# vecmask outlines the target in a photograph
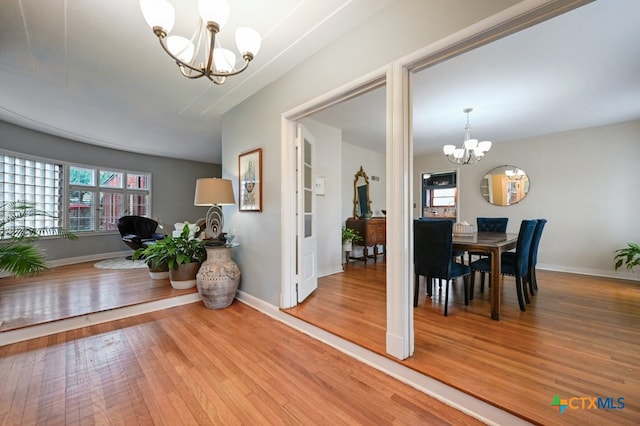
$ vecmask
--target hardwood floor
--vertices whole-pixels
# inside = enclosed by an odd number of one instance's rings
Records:
[[[474,420],[383,375],[383,382],[372,382],[367,367],[340,354],[237,302],[230,310],[210,311],[197,303],[0,347],[0,424],[26,424],[129,423],[134,412],[138,423],[171,423],[179,417],[188,422],[219,423],[223,417],[229,423],[433,423],[474,424]],[[451,289],[449,317],[442,316],[442,296],[437,292],[432,300],[422,294],[415,312],[416,350],[413,358],[397,362],[538,424],[640,424],[640,283],[539,271],[540,290],[524,314],[518,310],[512,278],[504,278],[502,321],[489,320],[488,291],[481,295],[478,288],[470,306],[463,306],[460,283]],[[28,314],[21,306],[33,306],[39,320],[54,321],[55,311],[67,315],[85,315],[87,309],[112,309],[119,303],[141,303],[141,299],[163,297],[175,292],[167,284],[149,280],[145,270],[96,270],[90,263],[57,268],[29,280],[0,279],[0,319],[12,326],[26,327]],[[348,272],[321,278],[319,287],[306,302],[286,312],[385,356],[385,263],[352,264]],[[550,404],[555,394],[564,400],[573,397],[610,397],[615,407],[619,398],[625,398],[623,409],[567,409],[561,414]],[[359,402],[352,410],[343,401],[360,398],[358,391],[370,392],[370,386],[383,392],[389,400],[374,392],[372,407]],[[278,390],[275,403],[264,395],[272,393],[271,385]],[[291,389],[280,390],[284,386],[304,386],[299,395]],[[231,371],[219,372],[225,361],[231,362]],[[94,289],[97,296],[88,296],[82,288]],[[294,377],[288,381],[271,370]],[[246,414],[247,409],[266,414]],[[206,372],[195,372],[203,363]],[[229,402],[227,398],[240,398],[240,402]],[[274,341],[264,340],[275,333]]]
[[[8,331],[30,326],[138,304],[196,292],[195,288],[184,290],[176,290],[171,287],[168,280],[150,280],[146,269],[131,269],[115,270],[95,269],[93,261],[77,264],[52,268],[34,277],[20,278],[5,277],[0,279],[0,332]]]
[[[480,422],[362,363],[239,302],[235,302],[225,310],[208,310],[200,302],[65,332],[0,347],[0,425],[144,424],[306,424],[349,425],[353,424],[436,425],[458,424],[475,425]],[[99,281],[101,286],[115,286],[119,280],[143,282],[146,271],[112,273],[81,266],[51,270],[38,284],[35,278],[21,284],[37,291],[64,275],[68,281]],[[27,293],[11,291],[7,298],[4,292],[7,283],[0,279],[0,299],[28,301]]]
[[[478,287],[470,306],[463,306],[462,283],[455,283],[450,292],[449,317],[443,317],[444,292],[435,292],[433,299],[425,297],[423,281],[418,308],[414,309],[415,332],[415,355],[402,364],[534,423],[545,424],[640,424],[640,283],[544,271],[538,271],[539,291],[525,313],[519,311],[513,278],[505,277],[502,293],[503,305],[501,322],[490,320],[489,292],[479,293]],[[321,278],[318,289],[302,304],[286,312],[380,354],[385,355],[385,264],[354,264],[345,272]],[[555,395],[567,400],[572,397],[613,398],[611,407],[619,407],[618,398],[624,398],[624,408],[594,409],[585,398],[585,409],[573,409],[581,406],[582,400],[571,400],[572,405],[561,414],[557,407],[549,406]]]

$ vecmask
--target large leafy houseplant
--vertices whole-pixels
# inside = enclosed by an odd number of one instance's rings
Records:
[[[176,236],[169,235],[162,240],[159,240],[142,249],[139,249],[134,252],[133,259],[144,259],[147,265],[166,263],[170,269],[177,269],[178,265],[187,264],[194,262],[202,263],[206,258],[206,252],[205,245],[203,241],[189,236],[190,231],[188,225],[185,225],[180,235]]]
[[[36,209],[33,204],[22,202],[5,202],[0,205],[0,269],[18,277],[33,275],[47,268],[44,252],[34,243],[41,237],[55,235],[71,240],[77,239],[76,235],[58,227],[49,227],[37,228],[25,224],[26,220],[37,216],[52,218],[51,214]]]
[[[634,267],[640,266],[640,245],[636,243],[628,243],[626,248],[616,250],[616,255],[614,259],[616,260],[615,267],[616,270],[626,263],[626,268],[629,270],[633,270]]]

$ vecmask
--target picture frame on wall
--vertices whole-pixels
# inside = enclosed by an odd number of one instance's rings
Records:
[[[239,211],[252,212],[262,212],[262,148],[259,148],[239,155]]]

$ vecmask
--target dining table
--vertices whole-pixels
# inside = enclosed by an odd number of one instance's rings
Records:
[[[490,255],[491,261],[490,298],[491,306],[491,319],[496,320],[500,320],[501,296],[501,259],[502,253],[515,248],[518,237],[517,233],[478,232],[471,234],[453,234],[453,246],[454,250],[460,250],[486,253]]]

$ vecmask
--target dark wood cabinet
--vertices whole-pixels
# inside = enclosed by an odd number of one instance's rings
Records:
[[[363,256],[358,258],[352,257],[351,258],[365,261],[366,263],[367,258],[373,258],[375,263],[377,261],[377,257],[381,254],[386,257],[386,218],[379,218],[363,219],[349,218],[346,222],[346,226],[353,229],[364,239],[354,245],[363,246]],[[379,253],[378,247],[383,246],[383,252]],[[373,254],[370,253],[370,248],[372,248]]]

